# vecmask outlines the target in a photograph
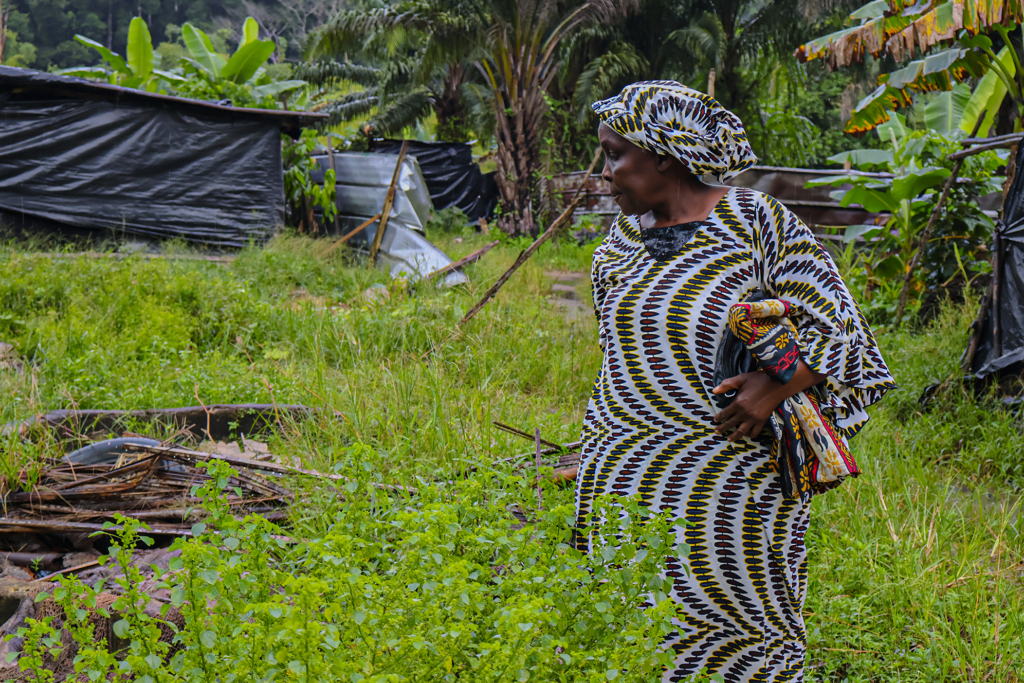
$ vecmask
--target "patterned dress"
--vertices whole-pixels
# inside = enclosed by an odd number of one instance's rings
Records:
[[[577,521],[582,524],[598,494],[637,495],[655,510],[670,511],[689,524],[677,526],[678,539],[691,547],[688,561],[669,560],[665,573],[674,580],[673,596],[686,616],[668,643],[678,654],[674,669],[664,673],[663,681],[680,681],[704,667],[731,683],[804,680],[805,634],[802,612],[806,585],[805,539],[810,505],[783,496],[768,436],[731,443],[715,433],[712,417],[720,411],[712,397],[715,356],[726,327],[729,307],[757,288],[793,304],[804,361],[829,378],[823,406],[844,435],[852,437],[867,419],[865,409],[894,384],[861,313],[830,259],[805,225],[773,198],[748,189],[732,188],[674,256],[657,261],[647,252],[636,218],[620,215],[594,257],[592,280],[604,359],[583,425],[583,454],[576,491]]]

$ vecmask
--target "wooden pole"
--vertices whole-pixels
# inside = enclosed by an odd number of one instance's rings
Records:
[[[398,158],[393,175],[388,189],[380,216],[381,216],[370,250],[370,267],[373,267],[376,263],[377,254],[380,247],[393,205],[397,184],[401,173],[401,169],[408,149],[408,140],[404,140],[400,150]]]
[[[951,174],[944,185],[941,194],[932,211],[918,242],[918,247],[912,258],[905,275],[899,298],[894,321],[899,324],[903,317],[907,303],[913,275],[932,233],[934,224],[953,184],[956,180],[960,169],[966,156],[956,156],[964,153],[959,152],[950,156],[951,159],[956,158]],[[972,138],[976,135],[986,113],[984,110],[980,115],[970,136]]]
[[[715,93],[715,88],[716,72],[714,68],[709,69],[707,93],[710,97],[714,97]]]
[[[595,152],[593,159],[583,178],[583,182],[570,204],[549,228],[543,233],[528,247],[520,254],[512,265],[495,283],[484,295],[481,299],[464,317],[458,324],[457,329],[470,320],[482,309],[522,264],[526,262],[539,247],[556,233],[559,228],[570,219],[576,207],[586,194],[586,184],[602,154],[602,150],[598,148]]]
[[[328,152],[330,169],[335,173],[335,182],[337,182],[337,174],[332,140],[331,139],[332,135],[329,131],[327,136],[328,146]],[[335,208],[335,215],[333,221],[333,228],[336,235],[339,227],[338,222],[337,190],[335,189],[333,200]]]

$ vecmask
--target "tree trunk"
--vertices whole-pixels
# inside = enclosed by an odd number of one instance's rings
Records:
[[[536,231],[531,200],[538,169],[539,156],[537,132],[544,105],[543,94],[536,88],[532,88],[502,111],[496,111],[497,116],[496,127],[497,151],[496,155],[497,171],[495,177],[501,199],[501,213],[497,222],[502,231],[513,236],[535,235]]]
[[[461,64],[454,64],[448,68],[441,92],[434,94],[434,109],[437,120],[436,134],[438,139],[445,142],[466,142],[473,138],[473,133],[467,122],[465,102],[460,91],[460,87],[465,79],[464,69]]]

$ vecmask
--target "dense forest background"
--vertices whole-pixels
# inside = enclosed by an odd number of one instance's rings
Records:
[[[43,70],[95,64],[100,60],[97,53],[72,40],[75,34],[85,35],[118,52],[123,51],[131,18],[139,15],[147,21],[155,46],[161,43],[176,44],[181,24],[190,22],[212,33],[221,30],[230,35],[248,15],[258,20],[265,35],[278,41],[289,59],[300,58],[300,43],[307,33],[338,12],[362,4],[345,0],[273,0],[263,3],[246,0],[1,0],[0,5],[7,15],[8,41],[4,54],[4,62]]]
[[[852,107],[874,87],[875,63],[839,72],[828,72],[820,61],[805,65],[796,62],[792,51],[804,41],[840,27],[854,0],[640,0],[638,12],[619,25],[589,27],[561,45],[559,74],[549,89],[550,116],[545,116],[543,139],[546,173],[585,167],[596,141],[589,103],[612,94],[628,82],[653,78],[675,79],[705,91],[711,69],[717,69],[715,96],[745,121],[750,138],[763,164],[812,167],[826,165],[829,155],[864,144],[842,133],[843,122]],[[162,69],[172,69],[186,53],[179,27],[187,21],[208,32],[218,53],[232,52],[242,21],[249,15],[259,21],[261,38],[274,40],[279,46],[269,61],[280,65],[270,71],[275,79],[291,77],[292,67],[303,61],[308,35],[341,12],[405,5],[385,0],[0,0],[7,28],[1,63],[43,70],[99,65],[99,54],[74,40],[76,33],[86,36],[123,55],[131,19],[139,15],[147,22]],[[425,85],[410,79],[413,72],[444,76],[444,63],[410,71],[409,64],[423,64],[423,31],[409,29],[403,41],[386,32],[356,32],[355,40],[334,58],[377,68],[384,79],[372,97],[387,99],[394,82],[414,95]],[[490,131],[485,124],[459,139],[489,140]],[[460,72],[466,84],[481,80],[471,64]],[[387,134],[403,136],[404,120]],[[423,6],[448,6],[443,2],[427,2]]]

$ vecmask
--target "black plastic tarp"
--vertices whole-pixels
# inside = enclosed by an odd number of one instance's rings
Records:
[[[992,303],[982,322],[980,341],[970,368],[980,379],[1002,370],[1017,372],[1024,370],[1024,144],[1018,150],[1016,161],[1016,174],[1004,202],[1002,220],[998,222],[992,250],[999,250],[1000,267],[993,275]],[[999,330],[996,340],[996,323]]]
[[[239,247],[265,238],[284,221],[284,196],[281,151],[282,117],[272,112],[267,115],[143,93],[36,72],[0,67],[0,208],[9,220],[37,218],[75,227],[162,238],[178,238],[225,247]]]
[[[482,217],[489,217],[497,205],[498,193],[493,173],[483,174],[472,158],[471,145],[464,143],[432,143],[409,140],[408,154],[416,157],[427,185],[435,209],[442,209],[453,206],[458,207],[473,223]],[[397,155],[402,144],[401,140],[386,140],[375,144],[373,152]]]

